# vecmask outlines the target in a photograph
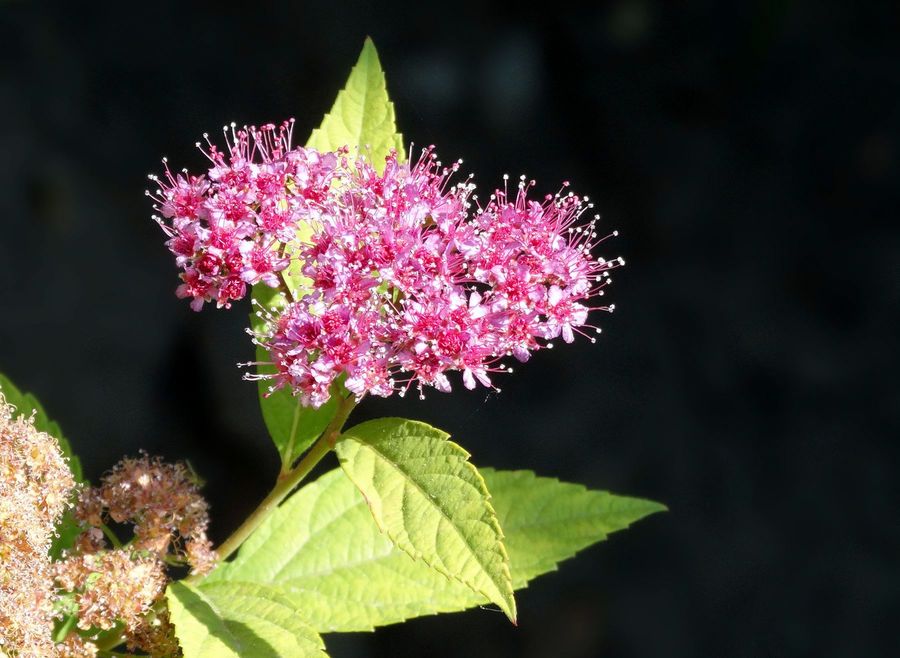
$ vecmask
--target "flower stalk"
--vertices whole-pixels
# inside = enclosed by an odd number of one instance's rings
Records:
[[[283,272],[284,271],[279,271],[277,274],[279,284],[277,289],[282,293],[287,301],[291,303],[295,303],[296,299],[288,284]]]
[[[329,452],[333,449],[346,421],[357,402],[353,395],[341,400],[335,416],[319,438],[294,468],[280,475],[273,489],[251,514],[217,550],[220,564],[234,553],[240,546],[262,523]],[[193,576],[187,582],[195,581],[197,577]]]

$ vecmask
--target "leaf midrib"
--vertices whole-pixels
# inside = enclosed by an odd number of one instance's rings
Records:
[[[447,520],[454,531],[468,549],[470,554],[481,567],[492,583],[504,594],[512,593],[511,577],[510,575],[509,592],[491,577],[486,564],[479,559],[478,554],[470,542],[444,510],[439,506],[431,502],[431,496],[401,468],[398,463],[376,448],[373,444],[366,442],[351,434],[345,434],[345,438],[353,438],[361,447],[367,447],[380,456],[391,466],[405,477],[405,481],[411,482],[429,504],[439,511],[442,516]],[[491,599],[490,595],[486,592],[476,588],[449,573],[443,574],[460,582],[479,594]],[[492,549],[493,553],[500,556],[502,564],[506,566],[507,573],[509,570],[507,560],[503,560],[503,553],[497,551],[497,547],[502,545],[498,539]],[[467,460],[460,458],[464,468],[475,468]],[[423,555],[421,559],[428,564],[431,564]],[[390,537],[392,533],[385,527]],[[486,502],[490,507],[489,498]]]
[[[359,114],[358,122],[358,126],[356,130],[351,129],[347,131],[354,135],[358,148],[362,149],[363,145],[359,143],[361,139],[363,132],[364,121],[367,114],[370,91],[370,87],[369,83],[371,62],[371,55],[367,55],[365,62],[365,68],[361,72],[361,77],[363,86],[361,106],[362,110]],[[345,112],[341,112],[341,119],[346,128],[351,128],[347,125]]]

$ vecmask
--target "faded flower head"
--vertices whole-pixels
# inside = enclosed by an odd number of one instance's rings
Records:
[[[294,261],[293,273],[302,273],[301,296],[280,307],[259,309],[267,327],[252,337],[268,351],[274,374],[247,374],[247,379],[271,379],[270,392],[286,386],[306,405],[318,407],[328,399],[338,378],[358,398],[368,394],[385,396],[427,386],[450,391],[449,372],[460,371],[465,387],[493,386],[492,374],[509,371],[508,356],[523,361],[557,337],[571,343],[577,334],[600,332],[588,319],[591,310],[613,311],[613,306],[599,304],[611,270],[623,264],[621,259],[596,258],[591,251],[605,239],[595,232],[596,218],[582,221],[592,204],[566,190],[539,198],[530,197],[535,182],[522,179],[511,194],[506,183],[481,204],[470,179],[452,182],[461,162],[443,167],[429,147],[414,164],[400,162],[395,152],[386,157],[382,173],[363,157],[350,158],[348,148],[325,154],[309,149],[290,147],[290,124],[231,130],[225,154],[208,142],[207,154],[212,164],[207,176],[172,175],[167,168],[154,199],[178,265],[184,269],[178,295],[192,298],[195,309],[214,299],[222,307],[246,294],[246,285],[262,281],[285,292],[288,285],[283,272]],[[300,242],[299,229],[312,234]]]
[[[126,548],[89,554],[70,556],[54,565],[54,573],[57,585],[72,596],[78,619],[77,626],[83,630],[109,630],[120,624],[129,650],[167,658],[181,655],[166,613],[156,605],[161,601],[167,582],[164,563],[156,556],[135,554]],[[60,657],[85,658],[96,655],[96,647],[93,643],[85,641],[75,633],[71,633],[57,647]]]
[[[55,439],[35,429],[33,418],[17,416],[0,391],[0,655],[15,658],[85,658],[97,655],[96,645],[72,631],[56,645],[53,640],[54,623],[59,615],[57,605],[71,598],[79,629],[109,629],[121,622],[128,647],[163,657],[179,654],[165,613],[154,608],[167,584],[165,559],[183,559],[195,572],[204,573],[214,566],[216,557],[206,536],[208,509],[190,472],[183,464],[168,464],[146,457],[124,460],[103,478],[101,487],[82,489],[76,515],[86,527],[73,551],[60,562],[50,562],[49,551],[56,527],[76,484]],[[107,519],[135,524],[135,541],[127,548],[107,551],[101,528]]]
[[[175,628],[170,619],[167,607],[163,606],[154,606],[144,617],[141,624],[134,628],[126,630],[126,645],[129,650],[146,653],[155,658],[180,658],[183,654],[175,634]]]
[[[10,656],[44,658],[56,654],[51,638],[53,628],[55,593],[53,586],[49,551],[56,523],[66,508],[75,482],[54,438],[35,429],[33,417],[17,416],[0,391],[0,652]]]
[[[154,656],[172,657],[180,654],[172,627],[160,602],[168,580],[167,564],[187,564],[194,573],[206,573],[214,567],[217,557],[206,534],[208,523],[208,505],[199,493],[199,484],[186,465],[168,463],[143,455],[137,458],[125,458],[102,477],[99,486],[82,490],[74,513],[84,529],[66,558],[54,565],[55,585],[71,597],[80,630],[109,629],[121,623],[127,647]],[[113,532],[104,525],[110,522],[133,525],[134,538],[122,548],[109,549],[104,532]],[[58,647],[62,655],[89,656],[94,647],[66,637],[67,644]]]
[[[69,633],[62,642],[58,643],[56,647],[58,658],[94,658],[97,654],[98,650],[96,644],[82,637],[76,633]]]
[[[86,630],[94,627],[105,630],[113,628],[117,622],[123,622],[126,631],[140,628],[152,604],[162,595],[167,582],[163,563],[155,557],[143,557],[132,554],[129,550],[121,549],[92,554],[69,557],[55,565],[55,578],[59,587],[74,594],[78,610],[78,627]]]
[[[103,477],[99,487],[85,489],[79,498],[75,515],[87,528],[76,544],[83,552],[94,552],[104,547],[103,533],[99,530],[108,519],[118,523],[132,523],[134,528],[135,539],[131,545],[134,551],[146,551],[161,559],[171,554],[186,561],[195,573],[206,573],[215,565],[216,557],[207,535],[209,520],[208,505],[200,493],[196,479],[185,465],[180,463],[171,464],[145,455],[138,458],[125,458]]]

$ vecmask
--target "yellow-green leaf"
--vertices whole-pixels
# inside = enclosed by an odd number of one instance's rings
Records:
[[[449,579],[397,549],[375,524],[364,498],[338,468],[300,490],[273,513],[242,547],[235,560],[211,573],[208,582],[239,580],[277,584],[314,629],[323,632],[361,632],[414,617],[463,610],[489,602],[456,580]],[[492,494],[492,501],[505,534],[514,586],[518,589],[537,576],[555,570],[560,561],[651,514],[666,508],[649,500],[619,496],[540,476],[528,471],[497,471],[484,467],[480,470]]]
[[[232,582],[203,585],[196,587],[180,582],[172,582],[166,590],[169,610],[179,643],[186,658],[325,658],[324,645],[320,636],[303,621],[294,604],[275,587],[251,583]]]
[[[482,477],[468,460],[469,454],[457,444],[448,440],[449,435],[424,423],[398,418],[382,418],[363,423],[344,432],[335,447],[341,466],[366,499],[377,524],[399,548],[415,559],[423,561],[444,576],[457,580],[497,605],[515,622],[516,612],[508,558],[502,542],[503,534],[490,501],[490,495]]]
[[[404,147],[402,135],[396,129],[394,107],[388,96],[385,77],[373,41],[367,37],[357,63],[353,68],[345,86],[339,93],[331,110],[325,117],[320,127],[313,130],[307,145],[322,151],[330,151],[346,146],[356,149],[367,156],[376,168],[381,169],[384,158],[393,147],[404,158]]]

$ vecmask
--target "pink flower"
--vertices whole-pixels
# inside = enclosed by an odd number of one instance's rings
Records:
[[[292,120],[277,127],[270,123],[260,128],[225,129],[226,151],[221,151],[207,139],[205,154],[212,164],[206,177],[172,173],[164,158],[164,177],[149,176],[160,188],[155,194],[148,191],[162,217],[154,217],[169,237],[166,244],[176,257],[176,265],[183,269],[178,297],[191,298],[191,308],[198,311],[208,301],[226,308],[246,295],[247,287],[261,281],[272,287],[279,286],[278,274],[290,264],[278,251],[280,245],[295,238],[298,222],[305,220],[328,193],[338,161],[338,153],[321,154],[311,149],[291,149]]]
[[[173,175],[167,165],[154,198],[168,245],[182,271],[177,296],[190,299],[194,311],[211,301],[224,308],[245,296],[249,285],[281,286],[280,274],[295,258],[311,284],[309,293],[276,312],[264,308],[269,325],[254,339],[267,349],[277,373],[245,377],[271,379],[271,390],[287,386],[307,405],[318,407],[326,401],[338,380],[356,396],[403,394],[412,386],[451,390],[450,371],[460,371],[465,387],[492,386],[491,374],[510,370],[503,362],[509,356],[523,362],[558,336],[566,342],[600,329],[588,323],[589,311],[614,309],[595,302],[609,282],[609,271],[624,263],[595,257],[591,253],[605,238],[598,238],[594,220],[581,221],[591,203],[565,190],[538,201],[528,197],[534,183],[521,180],[511,196],[506,182],[481,206],[470,180],[451,182],[461,163],[443,167],[429,147],[414,164],[399,162],[396,153],[389,154],[381,174],[363,156],[351,161],[347,147],[331,154],[291,146],[292,121],[278,126],[226,130],[226,149],[222,152],[208,140],[205,153],[212,164],[206,176]],[[301,222],[314,230],[308,243],[295,242]]]
[[[384,174],[378,174],[364,158],[338,168],[331,194],[322,199],[310,243],[301,247],[295,255],[303,264],[303,274],[313,282],[311,292],[276,316],[256,339],[270,351],[277,375],[246,375],[271,379],[273,390],[287,385],[308,405],[318,406],[328,399],[332,385],[343,375],[346,388],[358,397],[368,394],[385,396],[428,385],[446,393],[452,387],[448,372],[460,370],[465,387],[492,386],[491,373],[508,371],[502,362],[508,355],[523,361],[558,335],[570,343],[576,334],[599,329],[587,324],[589,310],[613,310],[609,307],[586,305],[608,285],[608,272],[622,262],[593,259],[591,251],[599,242],[593,224],[578,221],[590,204],[570,194],[545,197],[542,203],[527,199],[531,184],[521,183],[512,201],[505,189],[495,191],[487,205],[471,214],[474,186],[469,181],[451,186],[450,179],[459,166],[442,167],[429,148],[414,165],[399,163],[395,153],[387,158]]]

